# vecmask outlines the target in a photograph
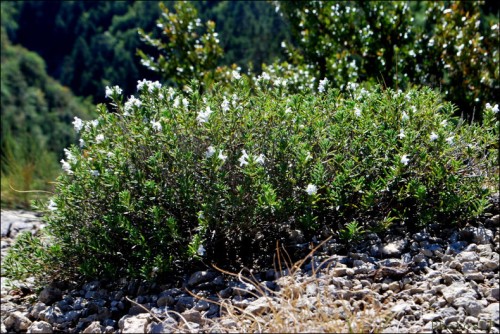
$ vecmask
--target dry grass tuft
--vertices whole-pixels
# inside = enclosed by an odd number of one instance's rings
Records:
[[[287,254],[277,250],[278,267],[281,271],[289,274],[280,277],[276,282],[280,288],[274,291],[259,283],[251,273],[246,277],[242,274],[246,269],[237,274],[228,272],[216,267],[215,268],[225,274],[235,277],[241,282],[251,287],[244,291],[255,298],[250,304],[239,303],[226,299],[216,302],[220,307],[220,318],[212,319],[203,319],[203,326],[196,326],[180,317],[178,325],[172,326],[171,330],[177,332],[193,332],[228,333],[232,332],[285,333],[316,333],[320,332],[335,333],[358,333],[362,332],[373,333],[381,332],[392,319],[391,314],[383,310],[381,304],[373,298],[371,293],[355,295],[345,299],[337,293],[337,289],[331,284],[331,276],[329,265],[325,269],[317,270],[313,269],[312,276],[301,272],[302,266],[322,244],[310,251],[308,256],[292,265]],[[286,265],[286,270],[282,270],[282,262]],[[318,268],[324,268],[325,261]],[[203,299],[192,293],[196,298]],[[209,302],[215,302],[204,299]]]

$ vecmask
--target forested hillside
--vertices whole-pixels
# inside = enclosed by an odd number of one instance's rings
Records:
[[[96,103],[104,101],[104,86],[119,84],[126,94],[133,94],[138,79],[146,78],[157,79],[154,74],[140,64],[140,58],[136,56],[136,48],[147,49],[137,33],[138,27],[152,32],[160,15],[159,1],[127,1],[40,1],[2,2],[2,11],[9,12],[2,20],[10,39],[16,44],[20,44],[37,53],[46,60],[48,73],[70,88],[77,96],[92,96]],[[234,63],[246,69],[251,62],[258,70],[263,62],[269,63],[281,56],[280,42],[291,38],[283,18],[278,15],[271,3],[263,1],[242,2],[238,1],[198,1],[192,3],[198,10],[202,21],[211,20],[215,22],[221,45],[226,53],[221,63],[229,65]],[[166,1],[165,6],[172,9],[175,2]]]
[[[15,192],[12,188],[23,191],[34,190],[47,190],[52,187],[46,182],[53,181],[59,169],[57,160],[63,156],[63,149],[76,141],[76,136],[70,123],[75,116],[87,119],[91,117],[93,108],[90,103],[74,96],[68,88],[62,86],[46,73],[44,60],[35,53],[31,52],[20,46],[12,46],[2,28],[1,41],[1,144],[2,204],[11,204],[21,200],[23,205],[28,205],[28,197],[26,193]]]

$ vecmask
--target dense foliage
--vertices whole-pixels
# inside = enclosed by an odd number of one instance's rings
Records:
[[[275,1],[276,8],[288,18],[298,45],[286,45],[291,63],[300,68],[306,68],[317,81],[327,77],[339,89],[349,89],[348,85],[363,82],[382,83],[388,87],[406,89],[411,84],[425,85],[442,91],[448,100],[452,101],[467,118],[479,117],[486,104],[498,98],[500,91],[499,54],[498,46],[500,27],[498,23],[498,9],[479,1],[470,2],[434,1],[405,2],[401,1],[345,1],[336,3],[321,1]]]
[[[317,93],[290,94],[285,86],[274,87],[269,81],[261,80],[251,89],[248,78],[238,75],[232,78],[232,85],[201,96],[195,86],[189,94],[146,80],[138,82],[138,96],[125,99],[119,87],[108,87],[106,91],[114,106],[110,111],[101,104],[98,118],[90,123],[75,119],[75,129],[81,132],[82,144],[67,151],[63,167],[65,174],[58,179],[57,192],[46,210],[47,229],[51,242],[42,260],[28,256],[26,261],[49,261],[46,257],[56,259],[48,274],[68,275],[71,270],[89,277],[137,276],[164,279],[166,274],[187,268],[190,261],[201,257],[220,266],[265,264],[279,239],[286,245],[295,242],[297,234],[309,238],[316,235],[341,233],[345,239],[354,239],[359,231],[384,231],[392,224],[400,224],[409,229],[430,223],[454,222],[458,224],[478,215],[487,206],[488,182],[494,182],[498,153],[492,146],[498,135],[498,114],[488,108],[488,126],[468,125],[451,116],[454,108],[430,90],[412,90],[402,93],[391,90],[355,90],[352,95],[344,95],[333,89]],[[3,262],[17,275],[27,268],[12,266],[14,255]]]
[[[287,246],[317,236],[337,235],[347,242],[355,241],[366,231],[385,233],[394,223],[410,230],[430,223],[443,224],[466,222],[484,212],[490,190],[498,184],[498,157],[499,111],[495,100],[498,95],[498,51],[493,47],[500,28],[482,10],[481,3],[419,2],[410,6],[404,2],[280,2],[278,11],[284,12],[297,39],[282,44],[289,52],[286,61],[271,61],[256,74],[248,67],[224,63],[223,36],[216,33],[217,24],[198,12],[201,7],[223,10],[244,6],[217,2],[198,3],[180,2],[160,6],[157,21],[145,24],[137,35],[135,22],[145,5],[133,2],[80,4],[82,14],[75,16],[82,33],[66,61],[77,66],[75,71],[61,69],[61,75],[79,76],[70,85],[90,84],[89,92],[107,86],[102,97],[107,103],[98,105],[98,118],[89,122],[75,116],[73,126],[80,135],[80,143],[65,151],[65,159],[61,161],[65,173],[58,178],[55,194],[48,204],[38,203],[38,209],[45,212],[46,229],[41,237],[23,235],[3,262],[12,278],[35,273],[41,279],[80,277],[135,277],[164,279],[168,274],[182,271],[202,260],[224,266],[268,264],[277,241]],[[135,80],[135,62],[140,62],[148,72],[148,79]],[[481,122],[468,123],[458,114],[481,115]],[[12,6],[6,16],[22,15],[24,6]],[[8,20],[5,29],[21,34],[22,29]],[[63,22],[62,7],[72,11],[73,2],[54,10]],[[141,41],[135,59],[128,47]],[[110,59],[121,60],[93,67],[92,57],[103,63]],[[90,39],[96,43],[92,53],[88,48]],[[442,94],[456,104],[445,102]],[[272,31],[275,25],[263,25]]]

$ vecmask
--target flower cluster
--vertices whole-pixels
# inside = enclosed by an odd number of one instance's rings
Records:
[[[205,155],[207,159],[210,158],[215,155],[216,152],[217,154],[217,151],[213,146],[209,146],[205,154]],[[222,150],[218,150],[219,154],[218,152],[217,158],[223,161],[224,161],[227,159],[227,155],[224,154]]]
[[[77,133],[81,131],[83,127],[83,122],[80,118],[76,117],[74,117],[74,121],[71,123],[74,124],[74,127]]]
[[[138,91],[142,91],[145,86],[150,94],[151,93],[156,89],[158,90],[163,86],[157,81],[153,82],[149,80],[143,79],[142,81],[138,81],[137,88]]]
[[[124,107],[124,115],[128,116],[132,112],[134,108],[140,108],[142,104],[142,102],[141,100],[134,97],[135,96],[130,96],[130,98],[125,102]]]
[[[490,105],[490,103],[486,103],[486,106],[485,106],[487,110],[490,110],[495,114],[499,113],[499,108],[498,104],[496,104],[493,106]]]
[[[306,191],[308,195],[315,195],[317,192],[317,186],[312,184],[308,184],[308,185],[305,190]]]
[[[162,126],[160,122],[158,121],[151,121],[151,123],[152,127],[155,131],[160,132],[162,131]]]
[[[105,91],[105,96],[106,98],[110,98],[115,95],[119,95],[122,93],[122,89],[118,86],[114,86],[112,87],[106,86]]]
[[[329,79],[325,78],[324,79],[320,81],[318,88],[318,90],[321,94],[322,93],[325,91],[325,88],[328,82],[328,80]]]
[[[245,151],[247,150],[242,150],[240,158],[238,159],[240,164],[240,167],[242,167],[249,164],[249,160],[253,158],[256,163],[263,165],[265,161],[265,156],[262,154],[258,154],[260,155],[252,157]]]
[[[198,124],[202,124],[208,122],[208,120],[213,111],[211,110],[210,106],[207,106],[205,110],[206,111],[201,111],[198,113],[197,120],[200,123]]]

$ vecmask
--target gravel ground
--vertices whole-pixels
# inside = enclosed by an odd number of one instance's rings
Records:
[[[493,199],[496,206],[475,223],[461,228],[433,231],[432,226],[411,235],[394,235],[384,240],[373,234],[368,235],[359,247],[346,254],[336,254],[336,243],[331,241],[324,244],[296,270],[279,272],[273,269],[254,274],[254,283],[235,279],[212,269],[191,273],[180,286],[148,284],[137,280],[114,282],[92,281],[74,289],[67,289],[61,286],[48,286],[35,295],[31,282],[17,282],[18,288],[11,290],[3,276],[1,290],[1,332],[51,333],[55,332],[112,333],[159,333],[173,331],[196,332],[255,331],[247,315],[268,319],[262,331],[294,330],[301,332],[328,332],[335,328],[339,330],[393,332],[449,332],[500,333],[499,308],[499,287],[500,219],[497,194]],[[34,233],[42,227],[36,214],[24,211],[2,211],[2,258],[18,232],[28,230]],[[292,319],[288,327],[276,327],[276,318],[289,316],[293,312],[300,314],[328,314],[326,320],[309,322],[306,318],[294,324]],[[227,317],[228,311],[237,308],[240,317]]]

